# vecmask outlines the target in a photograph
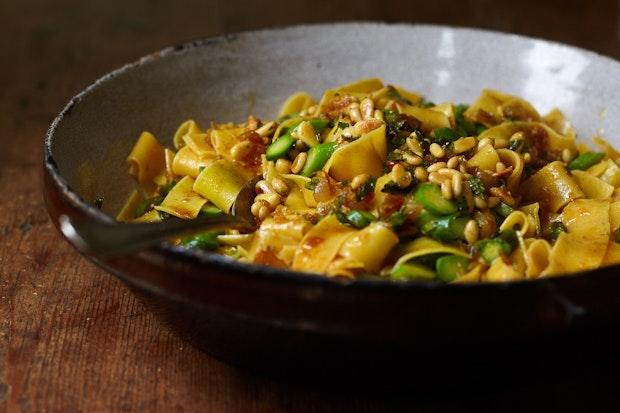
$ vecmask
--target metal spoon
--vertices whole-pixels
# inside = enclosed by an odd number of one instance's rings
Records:
[[[84,219],[75,219],[63,214],[59,218],[60,230],[80,252],[102,256],[118,255],[135,251],[160,243],[175,236],[207,230],[223,228],[232,228],[242,230],[252,230],[256,228],[255,219],[250,210],[255,194],[255,185],[260,176],[245,184],[237,196],[231,210],[231,215],[225,215],[187,220],[171,217],[160,223],[134,223],[102,222]]]

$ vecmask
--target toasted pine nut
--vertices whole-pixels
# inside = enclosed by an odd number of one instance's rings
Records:
[[[263,220],[271,213],[270,208],[264,205],[262,206],[261,206],[257,215],[260,220]]]
[[[452,199],[453,196],[452,189],[450,181],[443,181],[441,185],[441,190],[442,196],[446,199]]]
[[[373,100],[367,97],[362,100],[359,106],[362,116],[363,119],[368,119],[373,117],[374,111],[374,105]]]
[[[305,152],[300,152],[295,158],[292,164],[291,168],[291,172],[295,173],[296,174],[300,172],[304,166],[305,163],[307,159],[307,153]]]
[[[506,167],[504,163],[500,161],[501,162],[497,162],[496,167],[496,172],[501,172],[506,169]]]
[[[416,155],[413,155],[403,151],[402,156],[404,161],[409,164],[415,166],[421,165],[423,161],[422,162],[422,158]]]
[[[258,134],[263,137],[269,135],[275,123],[274,121],[270,121],[258,128],[255,132]]]
[[[407,147],[418,156],[422,156],[423,155],[423,151],[419,142],[415,136],[410,135],[406,140]]]
[[[251,207],[251,211],[252,215],[257,216],[259,216],[259,211],[262,206],[266,205],[267,204],[262,201],[257,201],[253,203]]]
[[[307,111],[309,115],[313,115],[316,111],[317,109],[317,105],[313,105],[309,107],[308,106]]]
[[[428,175],[428,181],[434,183],[440,184],[444,182],[446,178],[442,175],[435,171],[436,172],[430,172]]]
[[[463,178],[461,174],[457,173],[452,176],[452,190],[454,197],[458,197],[462,194],[463,186]]]
[[[487,208],[487,204],[484,198],[476,196],[475,198],[474,196],[474,202],[477,209],[483,210]]]
[[[284,196],[288,194],[289,192],[289,188],[287,184],[282,179],[275,177],[271,180],[271,185],[276,192],[280,195]]]
[[[395,183],[401,188],[405,188],[410,185],[412,181],[412,177],[410,172],[406,171],[404,167],[399,163],[398,163],[393,166],[392,171],[392,177]]]
[[[479,236],[479,229],[478,225],[476,221],[472,219],[468,221],[465,227],[464,232],[464,236],[466,241],[470,244],[472,244],[478,240]]]
[[[492,143],[491,139],[489,138],[483,138],[478,142],[477,149],[479,151],[485,146],[487,145],[491,145]]]
[[[383,121],[373,118],[369,118],[358,122],[353,126],[353,132],[352,130],[354,136],[360,136],[373,130],[383,125]]]
[[[281,158],[276,161],[275,166],[276,169],[278,173],[283,174],[287,174],[291,172],[291,167],[292,163],[288,160],[283,158]]]
[[[434,163],[427,168],[427,170],[429,173],[438,171],[438,170],[446,167],[447,166],[446,162],[438,162]]]
[[[502,149],[507,147],[508,145],[508,140],[504,138],[495,138],[493,144],[494,144],[494,148],[498,149]]]
[[[256,183],[255,187],[255,191],[258,193],[262,193],[267,194],[272,193],[275,191],[274,190],[268,182],[264,180],[261,180]]]
[[[459,164],[459,160],[458,156],[452,156],[447,162],[447,167],[452,169],[456,169],[457,168]]]
[[[569,148],[565,148],[562,152],[562,160],[566,163],[568,163],[572,161],[574,156],[572,152]]]
[[[516,132],[510,137],[510,140],[523,140],[525,139],[525,135],[524,132],[520,131]]]
[[[257,201],[266,201],[272,209],[273,208],[274,208],[281,203],[281,198],[278,194],[274,192],[275,193],[265,193],[257,195],[255,199]]]
[[[500,198],[495,196],[491,196],[487,198],[487,205],[489,208],[493,208],[500,204]]]
[[[432,143],[429,148],[431,155],[432,155],[436,158],[441,158],[445,156],[445,152],[443,148],[438,144],[436,143]]]
[[[531,156],[529,152],[527,152],[523,154],[523,159],[525,163],[527,163],[531,162]]]
[[[247,156],[251,150],[251,142],[247,140],[242,140],[244,141],[239,142],[233,146],[230,150],[231,157],[235,160],[241,160]]]
[[[470,150],[476,146],[476,138],[472,137],[463,137],[453,142],[453,150],[455,154],[460,154],[464,152],[466,152]]]
[[[362,120],[363,119],[361,113],[359,104],[356,102],[352,102],[347,108],[347,112],[349,116],[354,123],[356,123]]]
[[[426,182],[428,179],[428,174],[427,170],[423,167],[419,166],[415,168],[414,175],[416,179],[420,182]]]
[[[365,183],[367,182],[370,177],[368,174],[359,174],[352,179],[351,183],[351,187],[352,189],[356,189],[360,187]]]

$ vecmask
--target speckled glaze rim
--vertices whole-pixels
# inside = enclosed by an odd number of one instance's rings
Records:
[[[357,21],[342,23],[324,23],[289,26],[228,34],[187,42],[174,46],[166,47],[116,69],[101,77],[70,99],[60,113],[54,118],[45,135],[43,154],[44,168],[51,178],[56,190],[69,204],[73,209],[93,219],[103,222],[115,222],[112,218],[87,202],[71,189],[68,183],[60,173],[52,153],[51,144],[58,126],[80,101],[96,89],[105,85],[113,78],[141,67],[161,58],[177,53],[184,53],[190,50],[224,42],[232,43],[240,38],[264,32],[284,32],[290,28],[311,27],[325,27],[394,26],[409,28],[449,29],[461,32],[490,34],[505,39],[518,39],[526,41],[537,41],[568,48],[613,64],[620,64],[617,60],[599,53],[557,42],[522,35],[464,27],[421,24],[391,23],[368,21]],[[502,289],[520,286],[545,286],[552,290],[578,277],[585,276],[591,277],[620,270],[620,264],[596,269],[568,274],[557,277],[532,280],[522,280],[498,283],[460,284],[444,284],[426,281],[414,281],[396,282],[381,278],[365,278],[350,280],[344,280],[261,265],[242,263],[228,258],[219,254],[185,249],[162,243],[153,250],[187,262],[208,266],[215,266],[230,272],[231,276],[255,277],[256,276],[294,281],[303,284],[344,287],[348,288],[401,290],[425,290],[448,289],[452,290],[498,288]],[[95,257],[88,257],[101,266],[111,270]],[[126,275],[120,278],[132,278]],[[111,271],[119,276],[118,271]]]

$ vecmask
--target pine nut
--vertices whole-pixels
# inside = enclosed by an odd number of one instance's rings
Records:
[[[251,207],[251,211],[252,215],[257,216],[259,216],[259,211],[261,207],[265,205],[265,203],[261,201],[257,201],[253,203]]]
[[[463,178],[461,174],[457,173],[452,176],[452,188],[453,196],[457,198],[461,196],[463,188]]]
[[[269,205],[271,208],[275,208],[277,206],[281,203],[281,198],[278,194],[274,192],[275,193],[265,193],[257,195],[255,199],[257,201],[266,201]]]
[[[443,181],[441,185],[441,192],[443,197],[448,200],[452,199],[453,195],[452,191],[451,182],[449,181]]]
[[[474,196],[474,203],[477,209],[483,210],[487,208],[487,204],[484,198],[476,196],[475,198]]]
[[[282,179],[275,177],[271,180],[271,185],[276,192],[280,195],[284,196],[288,194],[289,192],[289,188],[285,182]]]
[[[406,140],[407,147],[414,153],[419,156],[423,156],[423,151],[419,142],[415,136],[410,135]]]
[[[464,236],[466,241],[470,244],[472,244],[478,240],[479,236],[479,229],[478,225],[476,221],[472,219],[468,221],[465,227],[464,232]]]
[[[373,130],[383,125],[383,121],[373,118],[369,118],[358,122],[353,126],[352,131],[354,136],[360,136]]]
[[[401,188],[405,188],[410,185],[412,181],[412,177],[410,172],[406,171],[404,167],[400,163],[396,163],[392,169],[392,177],[395,183]]]
[[[317,105],[313,105],[309,107],[308,106],[307,111],[309,115],[313,115],[316,111],[317,109]]]
[[[494,143],[494,148],[498,149],[502,149],[507,147],[508,145],[508,140],[504,138],[498,138],[494,140],[493,145]]]
[[[360,187],[367,182],[370,177],[368,174],[359,174],[352,179],[351,183],[351,187],[352,189],[356,189]]]
[[[432,172],[428,174],[428,181],[434,183],[440,184],[445,181],[445,177],[441,175],[437,172]]]
[[[568,148],[564,148],[561,155],[562,156],[562,160],[566,163],[568,163],[572,161],[573,159],[573,155],[572,151]]]
[[[363,119],[361,113],[359,104],[355,102],[352,102],[347,108],[347,112],[353,123],[357,123]]]
[[[483,139],[479,141],[477,147],[477,151],[480,151],[483,147],[487,145],[491,145],[492,143],[490,138],[483,138]]]
[[[262,193],[266,194],[273,193],[274,189],[270,186],[268,182],[264,180],[261,180],[256,183],[255,187],[255,191],[258,193]]]
[[[278,173],[283,174],[287,174],[291,172],[291,167],[292,163],[288,160],[283,158],[279,158],[275,163],[275,167]]]
[[[300,152],[295,158],[292,164],[291,168],[291,172],[295,173],[296,174],[300,172],[304,166],[305,163],[307,159],[307,153],[305,152]]]
[[[258,213],[258,217],[260,220],[264,220],[270,213],[271,212],[268,206],[262,205],[264,206],[261,206]]]
[[[269,135],[275,123],[274,121],[270,121],[263,125],[255,131],[258,134],[262,137],[267,136]]]
[[[415,168],[414,175],[417,181],[422,182],[426,182],[428,179],[428,174],[427,170],[423,167],[419,166]]]
[[[447,167],[452,169],[456,169],[459,164],[459,160],[458,156],[452,156],[447,162]]]
[[[402,155],[404,161],[409,164],[415,166],[421,165],[423,161],[421,157],[407,153],[408,152],[403,152]]]
[[[466,152],[470,150],[476,146],[476,138],[472,137],[463,137],[453,142],[453,150],[455,154],[460,154],[464,152]]]
[[[501,172],[506,169],[506,167],[504,163],[500,161],[501,162],[497,162],[496,167],[496,172]]]
[[[360,108],[361,114],[363,119],[368,119],[373,117],[374,111],[374,105],[373,100],[367,97],[362,100],[359,106]]]
[[[446,167],[447,166],[446,162],[438,162],[434,163],[427,168],[427,170],[429,173],[438,171],[438,170]]]
[[[443,148],[438,144],[436,143],[432,143],[429,148],[431,155],[435,157],[436,158],[441,158],[445,156],[445,152]]]
[[[531,162],[531,156],[529,152],[527,152],[523,154],[523,159],[525,163],[527,163]]]
[[[493,208],[500,204],[500,198],[495,196],[491,196],[487,198],[487,205],[489,208]]]
[[[251,142],[247,140],[239,142],[233,146],[230,150],[231,157],[235,160],[239,161],[243,159],[250,153],[251,149]]]

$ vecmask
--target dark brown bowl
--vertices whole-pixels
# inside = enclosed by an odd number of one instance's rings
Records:
[[[601,127],[620,131],[620,63],[593,53],[539,40],[475,30],[428,26],[390,25],[367,23],[306,26],[231,35],[168,48],[108,74],[71,100],[50,126],[44,146],[45,199],[51,218],[57,224],[60,213],[105,221],[119,209],[133,184],[126,172],[125,158],[139,133],[148,129],[168,145],[177,125],[190,117],[205,125],[211,120],[240,121],[250,113],[270,117],[290,92],[304,88],[317,95],[325,88],[368,75],[425,92],[431,99],[472,101],[483,87],[492,87],[523,96],[544,110],[558,104],[576,124],[578,131],[586,135]],[[531,368],[554,356],[559,363],[578,346],[612,341],[607,329],[616,328],[620,319],[620,279],[617,266],[570,276],[504,284],[442,286],[429,283],[396,283],[372,278],[347,282],[262,266],[243,264],[215,254],[184,251],[164,244],[135,254],[103,260],[92,256],[87,257],[125,282],[180,334],[202,349],[228,362],[278,374],[315,372],[330,377],[337,371],[354,372],[359,379],[379,370],[412,369],[443,375],[469,372],[474,364],[479,371],[511,365]],[[91,205],[97,197],[105,198],[102,212]],[[595,113],[606,106],[608,118],[601,120]]]

